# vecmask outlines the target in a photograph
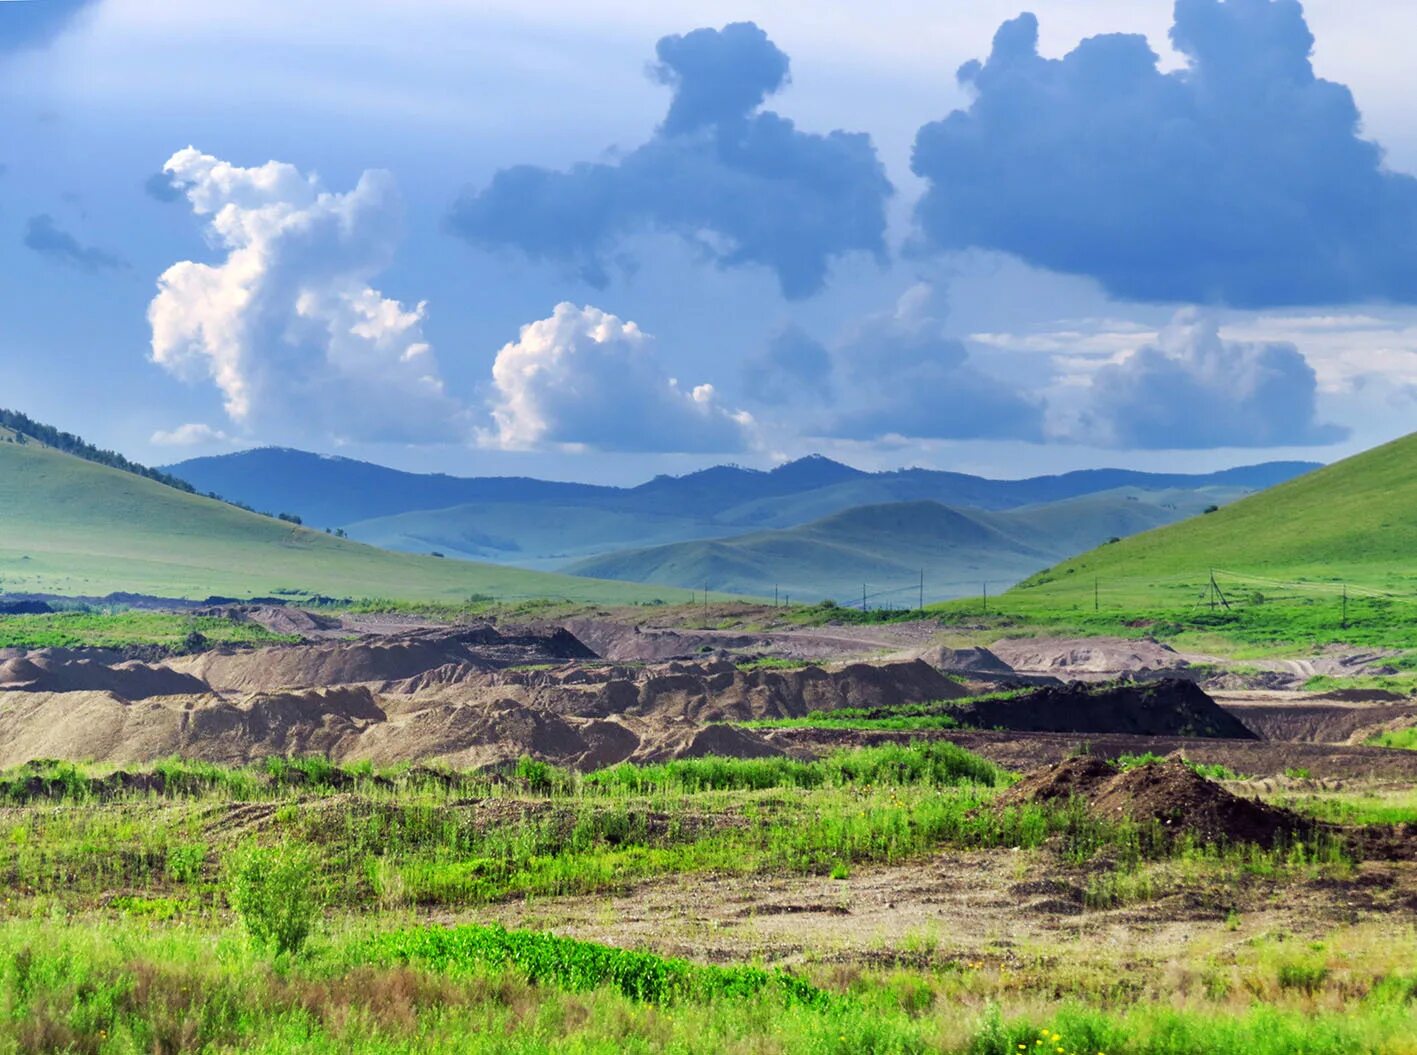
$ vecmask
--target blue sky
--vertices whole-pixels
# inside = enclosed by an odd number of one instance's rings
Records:
[[[726,460],[762,466],[816,450],[868,468],[915,464],[1014,476],[1101,464],[1196,469],[1282,457],[1329,459],[1410,431],[1417,383],[1417,130],[1403,40],[1417,30],[1417,9],[1387,0],[1344,9],[1336,0],[1085,0],[783,4],[532,0],[351,0],[338,9],[310,0],[175,5],[157,0],[0,0],[0,401],[152,463],[274,442],[422,469],[626,481]]]

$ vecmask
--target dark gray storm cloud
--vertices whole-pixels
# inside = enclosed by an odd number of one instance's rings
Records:
[[[1246,308],[1383,299],[1417,302],[1417,179],[1384,169],[1381,148],[1360,136],[1360,113],[1348,88],[1316,77],[1309,59],[1314,42],[1298,0],[1177,0],[1171,39],[1189,64],[1166,74],[1143,36],[1104,35],[1086,39],[1060,61],[1039,56],[1037,19],[1028,13],[1001,26],[987,61],[965,64],[958,79],[975,94],[972,106],[919,130],[912,169],[930,183],[916,214],[925,239],[938,248],[982,247],[1006,251],[1044,268],[1095,277],[1114,295],[1139,300],[1221,303]]]
[[[788,81],[789,59],[753,23],[735,23],[721,30],[703,29],[659,41],[654,77],[674,91],[666,119],[650,140],[615,163],[583,163],[565,172],[523,165],[498,171],[488,187],[462,196],[449,217],[449,229],[480,248],[518,250],[533,259],[567,264],[592,285],[604,286],[609,278],[607,260],[621,237],[645,230],[670,231],[692,241],[724,268],[755,264],[774,270],[787,297],[806,297],[823,288],[831,258],[859,250],[885,257],[886,201],[893,191],[868,134],[837,131],[824,135],[802,132],[789,120],[759,107]]]
[[[844,402],[848,405],[827,428],[826,436],[870,441],[894,435],[919,439],[1017,439],[1040,442],[1043,438],[1043,402],[980,371],[970,360],[969,351],[962,341],[945,335],[942,322],[928,311],[933,292],[928,285],[918,285],[903,295],[895,311],[866,318],[849,333],[838,350],[845,376]]]
[[[126,268],[128,264],[120,258],[100,249],[84,246],[71,234],[59,226],[52,216],[44,213],[29,218],[22,244],[31,250],[67,266],[92,274]]]
[[[832,362],[830,354],[820,342],[796,326],[788,326],[773,334],[764,350],[744,363],[743,372],[745,395],[752,400],[767,405],[780,405],[800,401],[830,399],[832,394]]]
[[[1242,343],[1223,340],[1213,319],[1185,313],[1164,333],[1157,345],[1143,347],[1121,362],[1103,367],[1094,377],[1088,423],[1101,432],[1102,441],[1121,448],[1180,449],[1322,445],[1342,441],[1349,430],[1319,422],[1316,404],[1317,384],[1314,370],[1295,345],[1288,343]]]
[[[0,53],[46,45],[68,26],[73,18],[85,9],[95,5],[96,0],[0,0]]]

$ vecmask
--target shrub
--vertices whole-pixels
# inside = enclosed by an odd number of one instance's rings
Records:
[[[235,854],[228,867],[228,898],[251,937],[258,944],[279,954],[298,952],[308,936],[321,905],[313,883],[316,866],[314,849],[303,843],[287,842],[271,847],[248,846]]]

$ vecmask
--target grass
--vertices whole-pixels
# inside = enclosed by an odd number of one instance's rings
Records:
[[[786,728],[807,728],[875,730],[948,730],[966,727],[959,715],[973,703],[1016,699],[1038,690],[1023,688],[1014,690],[1007,690],[955,699],[891,705],[867,708],[845,708],[810,712],[805,716],[794,718],[753,720],[740,723],[743,727],[759,729]]]
[[[1188,634],[1207,634],[1244,647],[1280,643],[1310,646],[1339,643],[1372,647],[1413,648],[1417,643],[1417,515],[1417,436],[1410,436],[1246,498],[1216,512],[1105,545],[1030,577],[995,602],[995,613],[1027,625],[1086,633],[1149,634],[1172,639]],[[978,605],[959,603],[938,609],[942,616],[978,612]],[[1212,575],[1231,607],[1213,606]]]
[[[372,933],[358,923],[333,921],[331,933],[307,955],[277,969],[218,921],[184,927],[155,927],[141,920],[65,919],[0,923],[0,1044],[13,1051],[147,1052],[460,1053],[618,1055],[623,1052],[779,1052],[783,1055],[1015,1055],[1019,1050],[1170,1055],[1407,1055],[1417,1024],[1410,970],[1380,980],[1372,969],[1328,969],[1325,954],[1257,951],[1240,964],[1187,969],[1211,980],[1211,993],[1178,1003],[1159,994],[1065,995],[1085,980],[1025,965],[1013,971],[991,966],[940,973],[877,970],[814,981],[758,968],[720,968],[598,946],[478,928],[404,928]],[[1341,984],[1351,990],[1343,1011],[1317,1002]]]
[[[0,587],[11,592],[35,592],[74,596],[103,596],[116,591],[200,599],[213,595],[245,597],[287,594],[400,598],[456,603],[474,595],[502,600],[559,598],[574,602],[632,604],[661,598],[661,589],[390,552],[248,512],[141,477],[33,444],[0,443],[0,506],[5,512],[5,530],[0,535]]]
[[[527,760],[503,773],[464,773],[287,758],[239,768],[170,760],[142,770],[38,762],[0,776],[0,1052],[91,1051],[634,1052],[1014,1052],[1042,1040],[1069,1051],[1188,1053],[1411,1052],[1402,1047],[1417,1025],[1416,935],[1387,929],[1382,954],[1279,944],[1230,947],[1143,982],[1107,974],[1106,950],[1068,949],[1100,961],[1064,969],[1058,949],[1006,948],[979,961],[844,969],[829,948],[803,956],[789,972],[754,962],[720,963],[472,922],[466,914],[492,902],[617,893],[648,877],[708,872],[739,877],[830,876],[847,888],[861,866],[924,861],[947,851],[999,851],[1036,879],[1087,878],[1081,909],[1135,903],[1181,890],[1226,891],[1344,873],[1352,864],[1328,850],[1193,844],[1129,822],[1099,821],[1074,805],[996,808],[1010,775],[949,743],[918,743],[842,752],[822,759],[698,759],[579,775]],[[326,906],[305,942],[253,941],[234,916],[267,859],[292,863],[258,892],[279,919],[281,896]],[[455,927],[428,926],[429,911],[458,920]]]
[[[1181,761],[1194,772],[1210,780],[1219,781],[1246,779],[1222,764],[1216,763],[1209,764],[1201,763],[1182,757]],[[1115,759],[1114,764],[1124,771],[1159,762],[1165,762],[1165,758],[1152,752],[1139,754],[1124,754]]]
[[[67,648],[90,647],[117,649],[142,645],[154,645],[178,651],[194,640],[191,635],[199,635],[206,645],[235,644],[261,645],[293,642],[299,638],[274,633],[256,624],[235,622],[227,619],[125,609],[90,609],[30,615],[0,616],[0,646],[33,649],[57,647]]]
[[[1368,745],[1399,749],[1412,750],[1417,750],[1417,726],[1402,729],[1386,731],[1375,736],[1366,741]]]

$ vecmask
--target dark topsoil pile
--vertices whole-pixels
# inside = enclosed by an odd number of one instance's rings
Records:
[[[1167,759],[1123,771],[1100,759],[1082,755],[1032,773],[999,799],[1004,804],[1055,802],[1080,799],[1097,818],[1160,824],[1165,832],[1190,835],[1204,842],[1249,843],[1269,847],[1291,838],[1305,838],[1317,831],[1317,823],[1285,810],[1238,796],[1202,776],[1178,759]]]
[[[1145,683],[1118,683],[1101,687],[1078,682],[1059,688],[1046,687],[1014,698],[978,701],[950,711],[962,724],[986,729],[997,728],[1020,731],[1106,733],[1154,736],[1179,736],[1255,740],[1255,733],[1217,704],[1195,683],[1177,678]]]

